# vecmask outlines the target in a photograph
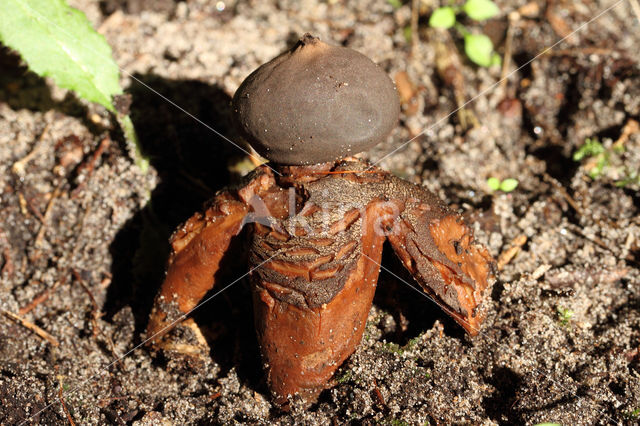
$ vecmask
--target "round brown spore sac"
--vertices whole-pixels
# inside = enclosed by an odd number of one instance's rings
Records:
[[[367,57],[349,48],[331,46],[306,33],[294,47],[261,66],[246,78],[235,94],[232,102],[234,120],[242,135],[262,156],[275,163],[287,165],[315,164],[330,161],[370,149],[384,139],[396,124],[400,108],[398,95],[392,81],[383,70]]]

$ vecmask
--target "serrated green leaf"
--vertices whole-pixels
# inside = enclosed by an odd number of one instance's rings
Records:
[[[493,49],[493,45],[489,37],[483,34],[468,34],[464,36],[465,46],[465,52],[469,59],[480,66],[487,67],[491,65]]]
[[[489,0],[468,0],[462,7],[463,11],[472,19],[478,21],[489,19],[495,16],[499,13],[499,9],[493,1]]]
[[[0,16],[0,41],[7,46],[19,52],[31,70],[41,76],[51,77],[59,87],[73,90],[81,98],[100,104],[111,111],[115,111],[112,102],[112,96],[123,93],[118,80],[118,68],[111,56],[111,49],[103,37],[94,30],[84,14],[80,11],[68,6],[64,0],[3,0]]]
[[[455,24],[456,20],[454,9],[451,7],[440,7],[433,12],[429,20],[429,26],[436,28],[441,28],[445,29],[450,28]]]
[[[510,192],[514,190],[515,190],[519,183],[517,179],[511,178],[507,178],[502,181],[499,186],[499,189],[504,192]]]

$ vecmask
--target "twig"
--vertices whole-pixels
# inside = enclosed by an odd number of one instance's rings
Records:
[[[67,407],[64,399],[62,394],[63,390],[62,376],[58,375],[59,385],[59,389],[58,393],[61,404],[64,412],[71,426],[75,426],[75,423]]]
[[[31,197],[26,201],[26,203],[29,208],[33,213],[41,222],[42,223],[44,223],[45,219],[44,217],[35,205],[34,203],[34,199],[35,198]]]
[[[47,206],[44,214],[42,220],[42,224],[36,237],[34,245],[38,250],[42,242],[49,218],[51,214],[52,208],[54,202],[61,193],[61,190],[62,180],[54,190]]]
[[[631,135],[640,131],[640,125],[637,120],[629,119],[623,128],[621,134],[617,140],[612,144],[612,148],[616,149],[617,148],[623,148],[625,143],[626,143]]]
[[[39,294],[28,304],[19,310],[18,312],[21,316],[33,310],[34,308],[48,299],[52,293],[56,289],[66,282],[66,273],[61,279],[55,282],[53,286],[44,290]]]
[[[576,202],[567,192],[561,184],[555,179],[545,172],[543,175],[544,180],[551,184],[566,200],[576,212],[581,216],[583,216],[582,211],[580,207]]]
[[[43,329],[33,323],[18,315],[9,311],[3,310],[2,313],[9,318],[17,322],[26,328],[32,331],[39,336],[55,347],[58,347],[59,345],[58,341],[51,335]]]
[[[77,270],[73,269],[72,273],[76,281],[80,284],[83,289],[88,295],[90,299],[92,306],[91,318],[92,326],[92,333],[94,338],[99,334],[106,340],[109,345],[112,355],[117,356],[115,349],[115,346],[111,338],[106,335],[102,330],[99,325],[98,321],[103,315],[96,300],[91,291],[86,284],[80,275]]]
[[[23,193],[20,191],[18,191],[18,196],[20,209],[23,216],[27,217],[29,216],[27,208],[27,202],[25,198]]]
[[[511,66],[511,60],[513,36],[514,29],[516,25],[520,18],[519,12],[511,12],[508,17],[508,27],[506,35],[505,46],[504,58],[501,73],[499,93],[506,98],[506,88],[508,81],[507,75]]]
[[[89,159],[89,160],[82,164],[78,168],[78,175],[85,170],[87,171],[87,174],[83,181],[73,190],[71,194],[72,198],[76,198],[80,192],[84,189],[91,177],[95,169],[98,160],[111,143],[109,137],[104,137],[101,141],[99,145]]]
[[[373,378],[374,389],[374,393],[378,402],[382,408],[387,409],[387,405],[386,404],[383,396],[377,385],[377,381]]]
[[[111,142],[110,138],[108,137],[103,138],[98,146],[90,158],[90,161],[83,164],[78,167],[78,172],[84,171],[86,169],[88,174],[87,177],[88,178],[91,176],[95,168],[96,164],[98,160],[109,146]]]
[[[16,175],[20,176],[24,175],[26,164],[33,159],[44,146],[42,142],[49,129],[51,125],[50,123],[47,123],[45,127],[39,137],[35,147],[23,158],[15,162],[12,166],[12,170]]]
[[[110,145],[111,141],[108,136],[103,138],[98,146],[94,152],[89,158],[89,159],[82,164],[77,168],[77,174],[80,175],[83,171],[87,170],[87,175],[77,188],[72,191],[71,196],[72,198],[76,198],[77,196],[87,184],[93,173],[98,160]]]
[[[80,274],[73,268],[72,273],[75,279],[89,296],[92,306],[92,311],[91,318],[92,316],[93,333],[93,337],[95,337],[99,331],[102,335],[102,333],[98,326],[97,321],[103,315],[100,311],[99,307],[92,293],[85,283]]]
[[[498,270],[502,270],[516,255],[520,250],[522,246],[526,243],[527,239],[526,235],[522,234],[512,240],[510,248],[501,253],[499,257],[497,262]]]

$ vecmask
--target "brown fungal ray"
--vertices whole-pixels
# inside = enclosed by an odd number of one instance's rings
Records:
[[[245,223],[250,223],[252,240],[249,249],[250,266],[255,267],[251,275],[256,328],[270,388],[276,403],[286,409],[291,396],[298,395],[307,404],[313,403],[321,391],[327,387],[336,370],[354,351],[361,339],[376,287],[384,240],[388,238],[397,255],[427,293],[472,335],[476,334],[484,316],[484,297],[493,280],[494,263],[486,249],[474,241],[471,231],[462,220],[431,192],[357,160],[346,160],[317,166],[280,167],[286,174],[276,179],[270,169],[260,166],[241,187],[227,190],[217,195],[202,214],[196,214],[175,232],[171,239],[172,249],[166,279],[155,301],[147,331],[154,347],[183,354],[201,353],[208,346],[191,319],[183,324],[195,331],[196,345],[174,343],[174,336],[162,337],[171,322],[191,310],[214,285],[222,257]]]
[[[189,313],[216,283],[215,276],[219,269],[221,260],[229,248],[232,239],[239,234],[246,220],[247,215],[254,211],[251,205],[254,195],[268,201],[267,206],[279,206],[275,210],[281,215],[287,215],[286,203],[281,190],[275,186],[275,182],[270,170],[261,167],[248,180],[246,185],[237,190],[226,190],[209,201],[204,213],[196,213],[175,231],[170,240],[172,251],[169,258],[166,276],[158,294],[155,299],[146,332],[152,346],[165,349],[177,347],[172,342],[166,341],[162,337],[176,324],[172,324],[182,314]],[[187,324],[199,334],[195,325],[189,322]]]
[[[424,188],[412,185],[394,177],[395,186],[401,190],[402,198],[396,200],[396,204],[404,204],[400,208],[392,230],[387,236],[395,252],[405,266],[427,294],[465,329],[473,337],[478,333],[485,314],[484,296],[495,280],[495,263],[487,249],[474,241],[472,232],[459,215],[453,212],[433,194]]]
[[[349,273],[339,278],[343,285],[328,302],[317,306],[310,300],[300,303],[286,301],[281,292],[275,291],[272,284],[263,280],[260,274],[254,275],[254,311],[257,333],[267,373],[269,385],[277,403],[286,408],[289,396],[298,395],[307,404],[314,402],[321,391],[326,388],[335,371],[355,349],[361,340],[369,310],[371,306],[378,278],[384,235],[372,232],[374,222],[378,216],[379,202],[371,202],[366,208],[362,226],[364,230],[359,240],[360,250],[346,268]],[[321,280],[314,285],[322,284]]]
[[[326,44],[306,33],[293,48],[262,65],[245,79],[235,94],[232,103],[233,116],[240,133],[261,155],[273,162],[285,165],[305,165],[331,161],[369,149],[379,143],[391,132],[397,121],[400,109],[399,98],[393,83],[384,71],[367,57],[352,49]]]

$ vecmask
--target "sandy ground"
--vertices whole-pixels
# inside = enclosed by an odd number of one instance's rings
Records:
[[[482,25],[463,21],[470,29],[488,34],[511,63],[505,68],[478,69],[463,56],[458,34],[431,31],[426,23],[435,1],[417,1],[417,30],[408,41],[413,8],[384,1],[222,1],[73,0],[106,38],[122,71],[122,84],[132,96],[131,114],[152,167],[144,174],[133,163],[119,133],[103,110],[80,101],[27,71],[15,54],[0,49],[0,310],[19,315],[51,335],[45,340],[5,314],[0,315],[0,424],[230,424],[452,424],[638,424],[640,413],[640,180],[640,136],[636,126],[640,116],[640,27],[628,1],[499,1],[500,16]],[[479,238],[501,262],[501,275],[488,300],[489,314],[481,334],[472,339],[429,300],[416,294],[391,252],[384,255],[384,264],[401,279],[383,271],[362,344],[336,374],[336,382],[312,409],[282,413],[270,403],[253,329],[250,296],[245,279],[198,310],[195,315],[213,350],[205,365],[193,366],[157,357],[140,347],[152,298],[162,279],[170,232],[216,191],[248,171],[246,155],[196,120],[194,116],[233,141],[238,137],[229,124],[229,100],[240,83],[255,67],[279,53],[307,31],[327,42],[354,47],[380,64],[408,93],[399,124],[387,141],[363,156],[400,176],[425,186],[465,214]],[[602,157],[573,161],[572,156],[588,138],[597,138],[606,149]],[[518,189],[509,193],[491,191],[485,182],[491,177],[519,179]],[[612,5],[605,14],[540,57],[535,56]],[[229,283],[247,271],[229,271]],[[472,98],[462,112],[450,113]],[[514,71],[503,83],[494,86],[506,73]]]

